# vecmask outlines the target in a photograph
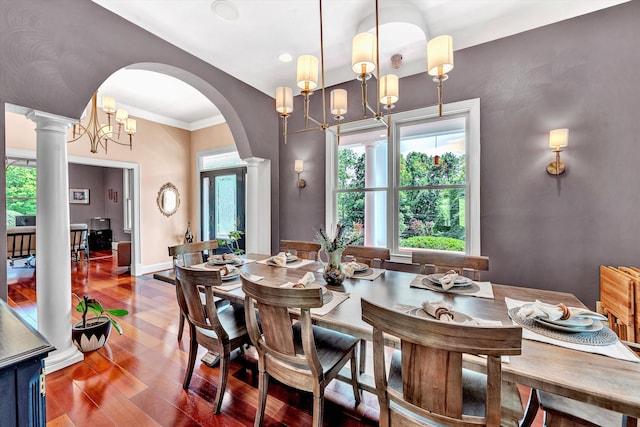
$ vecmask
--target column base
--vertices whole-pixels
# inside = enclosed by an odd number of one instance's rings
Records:
[[[78,350],[78,349],[75,345],[71,345],[71,347],[64,351],[56,350],[48,355],[48,356],[45,360],[45,373],[49,374],[84,360],[84,354]]]

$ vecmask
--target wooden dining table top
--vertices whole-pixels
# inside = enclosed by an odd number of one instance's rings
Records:
[[[509,381],[583,401],[640,419],[640,364],[595,354],[570,349],[523,338],[521,356],[511,356],[509,362],[503,364],[503,378]],[[507,285],[492,284],[495,297],[491,299],[437,292],[425,289],[409,287],[416,274],[386,270],[377,280],[346,279],[340,287],[327,286],[331,291],[348,292],[351,296],[326,315],[312,315],[314,322],[318,325],[353,335],[361,339],[372,340],[372,327],[361,320],[361,298],[390,308],[396,304],[412,305],[418,307],[426,300],[443,300],[452,305],[453,309],[473,317],[489,320],[498,320],[507,326],[512,324],[505,302],[505,297],[526,301],[540,300],[552,304],[563,303],[568,306],[585,307],[573,294]],[[314,272],[316,277],[315,284],[326,286],[319,269],[323,266],[317,262],[296,268],[275,267],[256,262],[252,262],[239,267],[245,272],[264,277],[260,282],[266,285],[279,286],[288,282],[297,282],[308,271]],[[215,289],[214,293],[218,296],[238,302],[245,300],[241,287],[231,290]],[[267,255],[248,254],[245,258],[255,260],[266,259]],[[474,365],[473,358],[467,364]]]

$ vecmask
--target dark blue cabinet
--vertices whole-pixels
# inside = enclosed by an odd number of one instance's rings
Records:
[[[3,396],[0,400],[0,427],[19,427],[46,426],[46,411],[44,369],[44,358],[55,348],[48,343],[41,334],[23,321],[4,301],[0,299],[0,392]]]

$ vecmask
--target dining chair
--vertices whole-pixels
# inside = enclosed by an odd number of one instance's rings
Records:
[[[633,267],[629,267],[619,266],[618,270],[629,276],[633,280],[634,294],[634,332],[635,338],[634,342],[636,343],[640,342],[640,269]]]
[[[521,326],[485,326],[457,324],[417,317],[377,305],[362,298],[362,320],[373,326],[373,349],[374,375],[380,410],[380,426],[430,426],[429,421],[451,426],[482,426],[517,425],[522,416],[522,405],[516,384],[502,381],[501,355],[515,356],[521,354],[522,332]],[[463,368],[463,354],[486,355],[486,375]],[[393,352],[387,375],[384,342],[387,337],[394,337],[400,340],[401,349]]]
[[[382,260],[380,266],[381,269],[395,271],[420,274],[421,272],[421,265],[417,263],[410,263],[400,262],[388,260]]]
[[[412,254],[412,262],[423,265],[423,274],[439,273],[443,273],[453,269],[459,274],[470,278],[473,280],[480,280],[480,271],[488,271],[489,267],[489,258],[485,256],[476,256],[453,252],[433,251],[414,251]]]
[[[186,316],[190,331],[190,339],[188,363],[183,382],[183,388],[188,389],[194,368],[199,344],[220,356],[219,377],[219,382],[213,406],[215,412],[219,414],[227,382],[232,351],[236,349],[244,350],[244,344],[250,345],[250,341],[245,322],[244,309],[243,305],[232,303],[220,310],[216,307],[212,287],[222,285],[219,269],[197,270],[176,265],[176,286],[179,303],[182,311]],[[203,306],[201,292],[205,293]]]
[[[318,252],[320,249],[320,244],[315,242],[304,241],[288,240],[280,240],[280,251],[287,252],[292,252],[300,258],[318,260]]]
[[[297,288],[285,288],[262,285],[241,276],[243,285],[246,322],[251,340],[258,353],[259,387],[259,397],[255,423],[256,427],[262,425],[265,410],[269,376],[287,385],[313,394],[313,426],[322,427],[325,388],[335,378],[346,363],[350,362],[352,384],[356,405],[360,402],[356,353],[357,338],[335,331],[312,325],[310,309],[323,306],[323,290],[317,287]],[[300,314],[298,321],[292,322],[289,309],[299,310]]]
[[[600,302],[609,320],[609,327],[616,332],[622,340],[627,340],[632,342],[636,342],[635,329],[635,290],[637,279],[624,272],[608,266],[600,265]]]
[[[626,427],[630,425],[635,425],[627,416],[619,413],[555,394],[538,390],[532,389],[530,395],[527,410],[520,427],[527,427],[531,426],[539,410],[544,410],[544,426],[549,427],[597,427],[601,426],[612,427]],[[640,355],[640,344],[622,341],[633,351]]]
[[[179,265],[188,267],[193,265],[200,264],[204,262],[203,252],[218,249],[218,244],[217,240],[209,240],[200,242],[183,244],[168,247],[168,254],[172,257],[174,269],[173,274],[174,285],[176,276],[175,269],[176,265]],[[179,321],[178,340],[182,339],[185,321],[185,314],[181,312]],[[225,305],[226,301],[216,298],[217,304],[220,305]]]
[[[371,267],[378,267],[382,260],[391,260],[390,248],[363,246],[355,246],[351,245],[346,247],[343,253],[343,259],[348,260],[355,258],[358,262],[367,264]]]

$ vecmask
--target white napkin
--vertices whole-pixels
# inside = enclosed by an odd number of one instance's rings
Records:
[[[218,261],[230,261],[238,263],[242,263],[242,258],[237,255],[229,253],[225,254],[217,255],[212,255],[212,259]]]
[[[444,290],[449,290],[454,285],[455,281],[459,276],[454,270],[449,270],[444,274],[442,278],[438,279],[441,285]]]
[[[355,271],[359,266],[359,264],[354,260],[350,261],[350,262],[342,264],[344,273],[346,278],[350,278],[354,275]]]
[[[231,265],[226,265],[218,269],[222,278],[223,277],[236,273],[237,268]]]
[[[288,282],[282,285],[281,286],[281,287],[285,287],[298,288],[305,287],[314,282],[315,280],[315,275],[311,272],[307,272],[298,282],[294,283]]]
[[[279,266],[283,267],[286,266],[287,262],[287,254],[284,252],[279,252],[277,255],[270,258],[271,261]]]
[[[442,300],[437,301],[424,301],[422,304],[423,309],[430,315],[438,320],[445,322],[449,322],[453,321],[453,316],[450,312],[451,308],[452,308],[451,304],[447,303]]]
[[[597,313],[587,309],[576,307],[568,307],[560,305],[555,305],[536,300],[535,302],[523,304],[518,312],[519,317],[530,319],[531,318],[545,318],[554,321],[564,318],[576,317],[590,317],[602,320],[606,319],[605,317]],[[566,309],[569,315],[570,316],[566,317]]]

